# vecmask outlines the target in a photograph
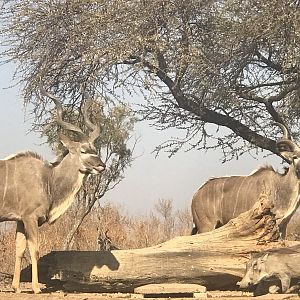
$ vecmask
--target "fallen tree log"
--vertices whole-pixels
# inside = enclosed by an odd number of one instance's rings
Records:
[[[266,194],[262,193],[260,197],[251,210],[247,211],[224,226],[213,231],[192,236],[181,236],[155,246],[141,249],[105,251],[65,251],[53,252],[41,258],[39,262],[40,279],[49,284],[54,279],[64,283],[64,287],[68,290],[89,291],[109,291],[132,292],[135,287],[152,283],[194,283],[204,285],[210,290],[234,288],[245,272],[245,264],[251,253],[276,248],[288,247],[300,244],[296,242],[279,241],[279,231],[275,216],[272,212],[272,203],[270,203]]]

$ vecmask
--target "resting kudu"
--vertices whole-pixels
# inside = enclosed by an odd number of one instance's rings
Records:
[[[41,93],[46,96],[52,99],[55,104],[57,111],[56,121],[63,129],[75,132],[80,135],[80,142],[72,141],[63,134],[59,135],[60,140],[67,149],[66,154],[60,161],[53,165],[44,161],[41,157],[32,152],[17,153],[6,158],[0,161],[0,221],[17,221],[16,236],[16,258],[14,275],[12,284],[13,288],[16,292],[20,292],[20,280],[21,264],[27,242],[32,262],[32,286],[34,293],[40,293],[38,278],[37,262],[39,255],[38,227],[46,222],[52,223],[62,215],[70,206],[74,200],[76,194],[82,186],[84,176],[87,174],[98,174],[105,169],[105,164],[101,161],[93,144],[100,133],[99,127],[93,124],[87,116],[88,106],[86,104],[83,113],[85,124],[91,131],[87,137],[80,128],[62,120],[63,111],[62,106],[58,98],[47,92],[41,86]]]

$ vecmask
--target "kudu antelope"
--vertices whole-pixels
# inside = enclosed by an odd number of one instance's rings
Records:
[[[20,292],[20,276],[22,259],[27,242],[32,262],[32,287],[35,294],[40,292],[38,280],[37,262],[39,254],[38,231],[38,227],[46,222],[52,223],[62,215],[70,206],[74,200],[76,194],[82,185],[83,179],[86,174],[98,174],[104,170],[105,166],[99,157],[93,143],[100,134],[99,127],[93,124],[87,116],[88,106],[86,104],[83,113],[86,126],[91,130],[89,136],[84,135],[83,131],[78,127],[62,120],[63,109],[59,99],[47,92],[41,86],[41,94],[52,99],[55,104],[57,112],[56,121],[63,129],[76,132],[80,135],[80,142],[72,141],[63,134],[59,135],[60,140],[67,150],[63,158],[53,165],[42,160],[40,156],[32,152],[25,152],[12,155],[0,161],[0,221],[17,221],[16,236],[16,258],[14,275],[12,284],[13,288],[16,292]]]
[[[276,123],[283,130],[283,137],[277,141],[277,146],[278,150],[285,159],[291,164],[284,174],[277,173],[272,167],[263,167],[254,171],[249,176],[234,176],[215,178],[208,180],[195,194],[192,200],[192,211],[194,226],[192,234],[206,232],[214,229],[226,224],[229,220],[250,209],[259,198],[261,193],[265,188],[268,192],[269,198],[274,205],[274,212],[281,225],[280,228],[282,235],[285,236],[286,226],[299,204],[300,188],[300,149],[298,145],[292,141],[289,133],[284,125]]]

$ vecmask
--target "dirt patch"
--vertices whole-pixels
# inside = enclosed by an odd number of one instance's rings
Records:
[[[117,300],[132,299],[136,299],[136,295],[115,293],[109,294],[83,293],[68,293],[60,292],[48,293],[44,293],[37,295],[30,293],[29,290],[19,294],[15,294],[11,292],[0,292],[0,299],[7,300],[71,300]],[[236,300],[248,300],[252,299],[261,300],[267,299],[265,300],[299,300],[299,297],[296,295],[285,295],[281,294],[260,296],[260,297],[243,296],[239,293],[234,292],[230,291],[224,292],[217,292],[210,293],[208,292],[207,298],[197,298],[200,299],[205,299]],[[176,300],[180,299],[188,300],[197,299],[195,298],[167,298]],[[167,299],[165,298],[146,298],[155,300],[160,299]]]
[[[0,273],[0,300],[70,300],[117,300],[136,299],[140,299],[142,296],[137,294],[123,293],[67,293],[63,291],[58,291],[52,292],[46,289],[46,287],[42,285],[41,286],[43,292],[40,294],[33,294],[31,288],[31,283],[21,283],[22,293],[18,294],[14,293],[11,287],[12,276],[8,274]],[[299,300],[300,298],[296,295],[284,295],[280,294],[272,295],[266,295],[259,297],[253,297],[254,294],[240,291],[207,291],[207,298],[197,298],[200,299],[206,299],[235,300],[248,300],[253,299],[260,300],[283,300],[287,299],[291,300],[295,299]],[[189,300],[196,298],[159,298],[146,298],[149,299],[172,299],[176,300],[180,299]]]

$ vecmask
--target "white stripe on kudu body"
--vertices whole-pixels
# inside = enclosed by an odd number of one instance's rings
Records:
[[[5,173],[4,188],[2,200],[2,208],[5,204],[5,199],[7,190],[8,182],[8,170],[7,165],[8,164],[4,163],[5,169]]]
[[[63,199],[59,205],[55,206],[51,209],[49,214],[49,218],[48,222],[51,223],[52,223],[57,219],[63,214],[64,214],[69,207],[70,207],[74,200],[74,198],[77,193],[81,187],[84,176],[85,175],[80,173],[77,181],[74,185],[73,190]]]
[[[276,124],[283,130],[283,137],[276,142],[278,151],[290,164],[289,169],[284,173],[278,173],[271,167],[263,167],[255,170],[247,176],[227,176],[211,179],[204,183],[193,196],[192,203],[192,213],[195,226],[192,233],[200,233],[212,230],[218,225],[224,225],[231,219],[252,208],[262,192],[268,192],[268,198],[274,203],[276,217],[280,219],[281,223],[281,230],[284,237],[287,223],[299,205],[300,177],[300,149],[298,145],[292,141],[288,132],[285,126],[281,124]],[[220,207],[220,212],[217,208],[215,207]]]

